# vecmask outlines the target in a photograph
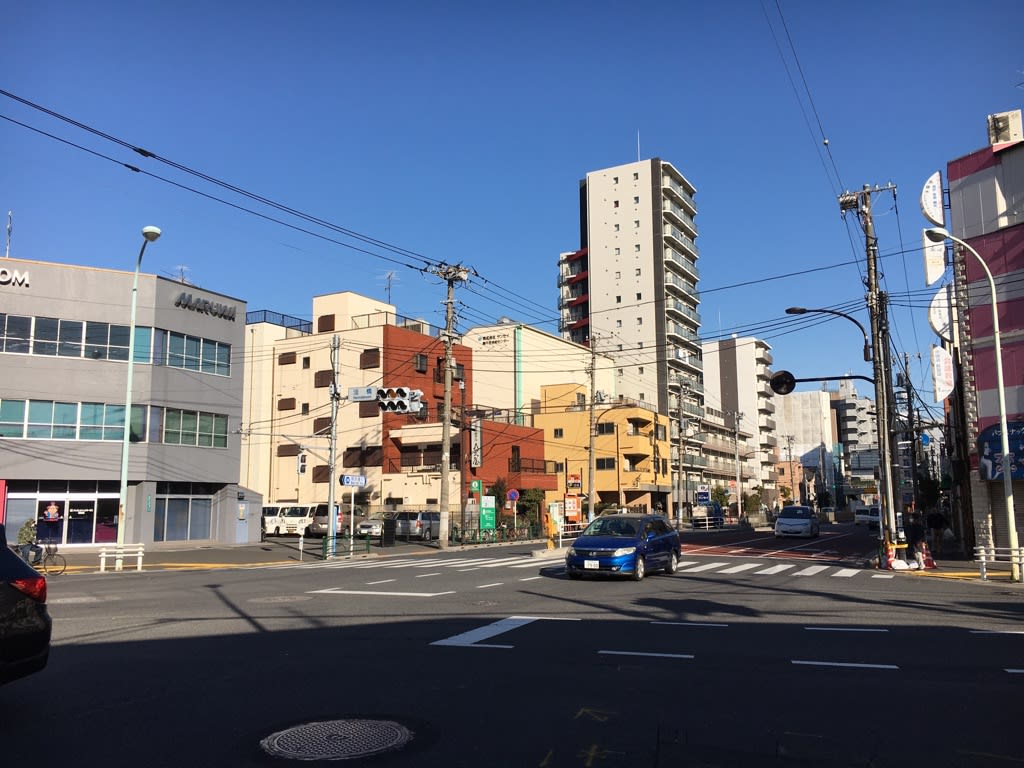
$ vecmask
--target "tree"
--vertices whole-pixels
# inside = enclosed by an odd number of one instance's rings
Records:
[[[723,486],[715,486],[711,492],[711,496],[712,500],[718,503],[723,509],[727,508],[729,499],[729,491]]]

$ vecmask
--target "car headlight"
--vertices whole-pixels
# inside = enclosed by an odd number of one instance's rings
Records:
[[[631,555],[636,552],[636,546],[626,547],[616,549],[613,554],[614,557],[619,557]]]
[[[568,556],[576,556],[577,553],[573,546],[568,549]]]

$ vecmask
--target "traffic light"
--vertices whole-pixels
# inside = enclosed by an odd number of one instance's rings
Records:
[[[418,413],[423,406],[421,399],[423,395],[422,390],[400,387],[381,388],[377,390],[377,399],[380,410],[385,412],[406,413]]]
[[[786,395],[791,393],[794,389],[797,382],[793,374],[788,371],[783,370],[773,374],[770,380],[770,387],[774,393],[781,395]]]
[[[305,452],[300,452],[297,456],[297,474],[301,475],[306,473],[307,460],[307,456]]]

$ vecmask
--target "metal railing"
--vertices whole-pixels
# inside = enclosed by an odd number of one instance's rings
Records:
[[[1019,572],[1024,572],[1024,547],[1011,548],[1007,547],[997,547],[977,546],[974,550],[974,557],[979,566],[980,576],[983,580],[987,579],[988,566],[994,564],[1005,565],[1012,570],[1015,563]]]

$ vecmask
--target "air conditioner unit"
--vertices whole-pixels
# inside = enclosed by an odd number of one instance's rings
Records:
[[[1022,110],[1013,111],[988,115],[988,132],[990,145],[994,145],[1024,140],[1024,124],[1022,124]]]

